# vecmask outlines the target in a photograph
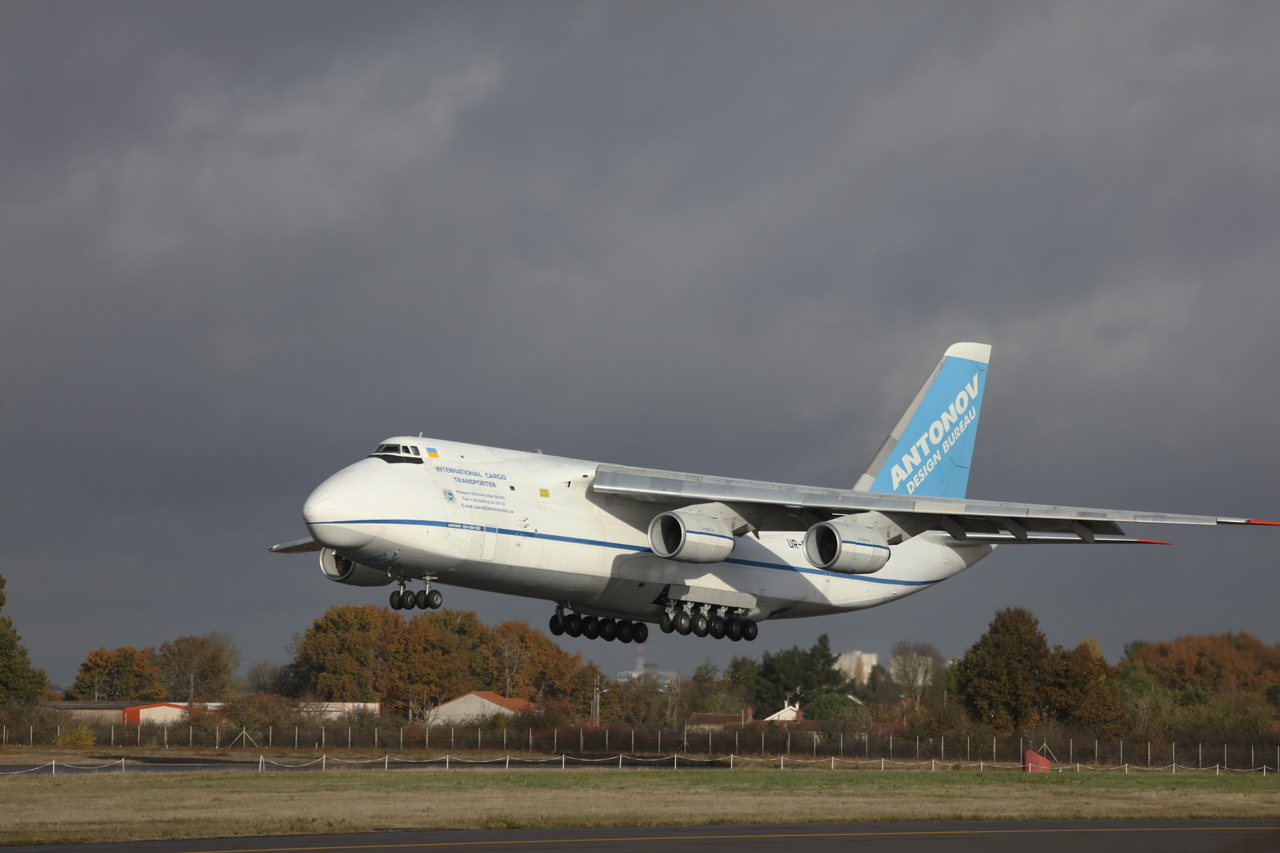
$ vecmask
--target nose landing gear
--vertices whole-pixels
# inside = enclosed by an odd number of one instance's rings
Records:
[[[431,578],[426,578],[427,588],[416,592],[406,589],[406,582],[402,578],[399,582],[399,589],[391,593],[389,604],[392,610],[411,610],[416,608],[423,610],[438,609],[442,606],[443,598],[441,592],[430,588]]]

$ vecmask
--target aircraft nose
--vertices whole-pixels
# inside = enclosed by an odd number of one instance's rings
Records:
[[[314,540],[329,548],[342,549],[360,548],[373,540],[374,534],[368,531],[368,523],[359,523],[368,520],[364,498],[368,491],[356,473],[345,470],[332,476],[320,484],[304,502],[303,511],[304,520]]]

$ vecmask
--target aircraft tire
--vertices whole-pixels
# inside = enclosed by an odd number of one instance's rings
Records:
[[[613,641],[617,636],[617,624],[613,619],[605,618],[599,620],[599,637],[607,642]]]
[[[581,636],[582,632],[582,618],[576,613],[565,618],[564,623],[565,634],[575,638]]]
[[[632,623],[620,619],[616,624],[616,635],[618,640],[624,644],[632,642],[634,638],[634,633]]]
[[[431,609],[438,609],[442,606],[443,600],[442,593],[437,590],[431,590],[426,597],[428,607]]]
[[[637,621],[632,624],[632,635],[634,642],[642,644],[647,641],[649,634],[649,629],[645,623]]]
[[[429,594],[426,589],[418,591],[415,597],[415,602],[418,609],[426,611],[425,610],[429,609]]]
[[[551,613],[551,624],[547,626],[551,631],[551,636],[556,637],[560,637],[564,636],[564,617],[557,613]]]
[[[706,637],[709,631],[710,623],[706,615],[700,612],[692,621],[692,632],[699,637]]]
[[[398,611],[402,609],[401,598],[401,594],[399,590],[391,592],[389,604],[392,609]]]
[[[413,592],[407,589],[401,597],[401,606],[404,611],[413,610],[416,606],[416,598]]]
[[[582,620],[582,635],[589,639],[596,639],[599,635],[599,621],[596,617],[588,616]]]
[[[661,631],[664,633],[669,634],[675,630],[675,626],[671,616],[664,611],[660,618],[659,626]]]
[[[743,628],[742,632],[743,638],[748,641],[754,641],[758,635],[758,625],[752,620],[745,620],[743,623]]]
[[[687,611],[680,611],[674,619],[675,630],[682,635],[686,636],[690,634],[692,625],[692,619]]]
[[[720,616],[716,616],[710,620],[709,633],[714,639],[724,639],[726,631],[726,626],[724,618]]]
[[[730,640],[735,642],[740,641],[743,637],[743,627],[742,620],[735,616],[727,621],[725,628],[725,634]]]

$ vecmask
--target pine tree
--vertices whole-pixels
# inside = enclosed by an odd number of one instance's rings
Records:
[[[47,679],[45,671],[32,666],[27,650],[16,631],[11,617],[0,615],[0,704],[11,702],[33,702],[39,699],[43,692]],[[0,575],[0,612],[7,601],[4,591],[6,580]]]

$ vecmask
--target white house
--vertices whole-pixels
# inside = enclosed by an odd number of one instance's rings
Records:
[[[473,691],[442,704],[427,712],[427,718],[430,725],[449,725],[475,723],[490,719],[498,715],[509,717],[519,713],[539,710],[539,706],[524,699],[505,698],[491,691]]]

